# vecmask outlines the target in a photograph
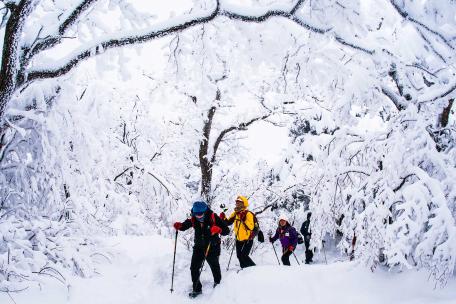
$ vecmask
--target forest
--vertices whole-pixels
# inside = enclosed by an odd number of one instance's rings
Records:
[[[456,2],[452,0],[178,0],[160,1],[132,0],[0,0],[1,71],[0,76],[0,290],[11,303],[35,286],[57,281],[68,289],[75,277],[89,280],[101,276],[99,265],[115,259],[107,240],[152,236],[157,247],[171,250],[174,234],[173,223],[189,216],[194,201],[203,201],[216,213],[234,209],[237,196],[247,197],[263,231],[274,230],[281,215],[298,229],[311,212],[311,247],[320,262],[334,268],[339,260],[357,264],[368,273],[392,273],[392,277],[423,272],[423,281],[442,292],[455,284],[456,238],[456,124],[454,115],[456,91]],[[179,234],[181,284],[190,284],[188,269],[193,233]],[[229,258],[235,235],[222,237],[222,260]],[[275,264],[272,248],[266,243],[253,252],[266,252]],[[172,277],[157,273],[166,292]],[[155,260],[170,271],[172,260]],[[273,273],[260,268],[257,276]]]

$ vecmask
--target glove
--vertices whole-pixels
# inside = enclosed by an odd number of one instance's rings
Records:
[[[221,212],[219,216],[222,220],[226,220],[226,216],[224,212]]]
[[[175,222],[174,225],[173,225],[176,230],[180,230],[182,226],[182,223],[180,222]]]
[[[293,252],[294,248],[291,244],[289,247],[288,245],[288,251]]]
[[[218,234],[222,232],[222,229],[220,227],[213,225],[215,226],[212,226],[210,230],[212,236],[213,235]]]

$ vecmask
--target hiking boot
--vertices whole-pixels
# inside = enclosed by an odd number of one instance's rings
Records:
[[[189,293],[189,297],[191,298],[195,298],[203,293],[201,292],[203,291],[193,291]]]

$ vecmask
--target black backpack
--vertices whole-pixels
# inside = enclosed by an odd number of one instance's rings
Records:
[[[301,233],[297,232],[297,234],[298,244],[302,244],[304,243],[304,239]]]
[[[258,237],[258,241],[262,243],[263,241],[264,243],[264,236],[263,232],[260,229],[258,220],[256,216],[253,212],[249,211],[253,216],[254,223],[254,227],[252,231],[251,229],[251,234],[249,239],[253,239],[257,236]]]

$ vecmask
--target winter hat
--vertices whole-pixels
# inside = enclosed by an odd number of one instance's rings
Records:
[[[203,201],[196,201],[193,203],[192,212],[193,214],[198,213],[204,213],[208,208],[207,204]]]
[[[244,206],[244,208],[247,208],[249,204],[248,201],[248,199],[246,197],[239,195],[236,199],[237,202],[239,200],[243,202]]]
[[[288,218],[285,214],[281,214],[279,217],[279,223],[280,221],[281,220],[285,220],[288,224],[289,222]]]

